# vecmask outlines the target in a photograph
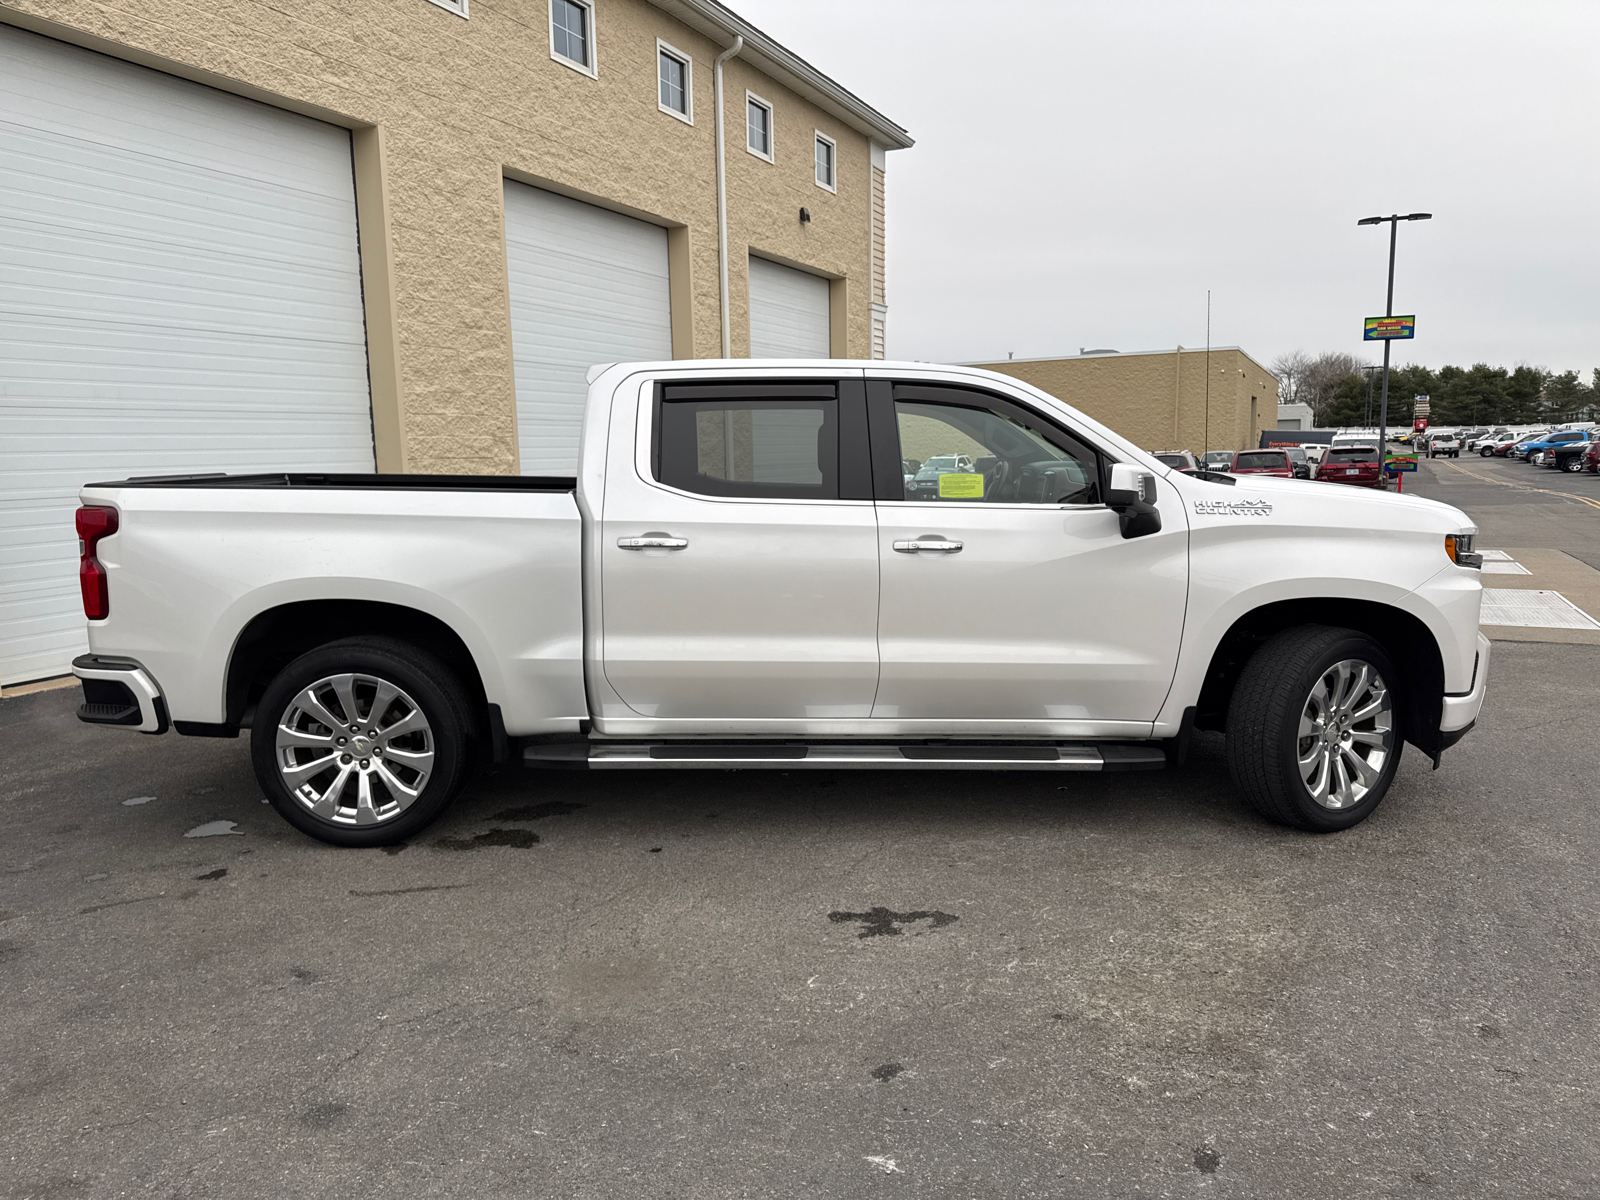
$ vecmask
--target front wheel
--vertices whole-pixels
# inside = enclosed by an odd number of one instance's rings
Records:
[[[1346,830],[1367,818],[1383,799],[1398,768],[1402,744],[1396,668],[1381,646],[1371,638],[1354,630],[1309,625],[1281,632],[1256,651],[1243,670],[1229,705],[1226,740],[1229,769],[1236,786],[1260,813],[1274,821],[1313,833]]]
[[[302,832],[332,845],[371,848],[404,840],[434,821],[462,789],[470,767],[470,706],[454,673],[434,656],[396,639],[350,638],[314,649],[294,660],[272,680],[258,704],[252,729],[251,752],[257,780],[276,811]]]
[[[1584,469],[1584,463],[1581,457],[1573,456],[1567,460],[1562,464],[1563,470],[1569,473],[1581,473]]]

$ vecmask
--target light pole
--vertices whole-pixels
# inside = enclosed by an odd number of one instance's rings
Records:
[[[1406,215],[1376,216],[1358,220],[1358,225],[1376,225],[1386,222],[1391,223],[1391,239],[1389,257],[1387,299],[1385,317],[1393,317],[1394,269],[1398,221],[1431,220],[1432,213],[1414,213]],[[1380,407],[1380,438],[1379,453],[1380,475],[1385,473],[1387,446],[1387,403],[1389,382],[1390,352],[1389,340],[1385,338],[1384,345],[1382,392]]]

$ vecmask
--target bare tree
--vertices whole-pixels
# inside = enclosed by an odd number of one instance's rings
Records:
[[[1320,355],[1310,361],[1304,369],[1298,382],[1298,402],[1308,405],[1312,411],[1314,423],[1321,426],[1325,412],[1333,402],[1337,389],[1349,376],[1358,374],[1366,363],[1356,356],[1342,352],[1328,352]]]
[[[1297,394],[1300,383],[1306,370],[1313,360],[1304,350],[1296,349],[1295,351],[1280,355],[1271,363],[1269,370],[1280,382],[1279,398],[1280,404],[1299,403]]]

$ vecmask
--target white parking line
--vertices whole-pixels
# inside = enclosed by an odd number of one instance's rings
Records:
[[[1493,589],[1485,588],[1480,618],[1481,624],[1514,627],[1600,630],[1600,623],[1558,592],[1541,590]]]

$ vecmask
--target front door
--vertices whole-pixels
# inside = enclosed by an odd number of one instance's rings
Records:
[[[1153,722],[1175,675],[1187,589],[1187,527],[1180,507],[1169,499],[1162,532],[1124,540],[1117,515],[1102,504],[1102,454],[1046,417],[997,396],[961,388],[870,383],[874,438],[898,436],[905,498],[878,500],[881,589],[879,630],[880,678],[873,716],[899,722],[1050,722],[1051,732],[1138,733],[1117,724]]]
[[[603,669],[606,682],[636,716],[665,722],[710,723],[717,730],[800,728],[807,722],[869,718],[877,681],[878,553],[865,452],[865,408],[859,380],[844,382],[664,385],[642,406],[637,427],[651,453],[640,461],[621,447],[609,457],[600,544]]]

